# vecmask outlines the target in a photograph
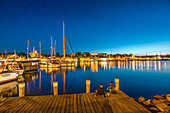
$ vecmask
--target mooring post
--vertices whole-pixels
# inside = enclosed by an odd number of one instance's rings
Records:
[[[25,82],[20,83],[18,84],[19,88],[19,97],[24,97],[25,95]]]
[[[119,78],[115,78],[115,88],[117,92],[119,89]]]
[[[86,93],[90,93],[90,80],[86,80]]]
[[[53,87],[54,95],[58,95],[58,82],[53,82]]]

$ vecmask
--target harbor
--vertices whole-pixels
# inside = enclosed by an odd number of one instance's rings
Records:
[[[0,113],[170,113],[170,32],[170,2],[167,0],[111,0],[107,1],[99,0],[0,0]]]

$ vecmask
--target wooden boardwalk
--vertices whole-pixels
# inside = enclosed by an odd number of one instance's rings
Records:
[[[107,101],[103,96],[94,97],[94,93],[86,94],[87,93],[73,94],[68,94],[55,96],[51,95],[41,96],[26,96],[21,98],[17,97],[10,97],[1,102],[0,103],[0,112],[3,113],[9,112],[16,113],[20,113],[29,112],[33,113],[34,112],[49,113],[53,112],[54,113],[151,113],[148,110],[138,103],[122,92],[121,91],[117,94],[112,94],[108,97]]]

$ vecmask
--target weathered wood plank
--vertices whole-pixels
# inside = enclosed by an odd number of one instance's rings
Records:
[[[51,100],[53,100],[51,105],[49,109],[48,110],[49,113],[51,113],[53,111],[56,101],[57,103],[58,94],[57,96],[53,96],[53,99]]]
[[[98,112],[103,113],[103,110],[101,108],[100,104],[99,104],[94,96],[96,94],[90,94],[89,96],[92,101],[94,105],[95,107],[96,105],[96,110],[95,108],[96,113]]]
[[[44,101],[46,101],[41,109],[43,113],[46,112],[47,108],[48,110],[48,105],[52,97],[53,96],[48,96],[48,98]]]
[[[70,113],[73,113],[74,111],[74,100],[73,102],[74,97],[73,96],[75,95],[71,94],[70,103]]]
[[[69,95],[65,94],[64,97],[63,103],[62,106],[61,113],[64,113],[65,112],[66,104],[67,96]]]
[[[82,94],[84,100],[85,106],[87,113],[90,113],[91,112],[89,106],[85,95],[87,94]]]
[[[15,98],[11,97],[7,100],[9,101],[6,101],[6,100],[0,103],[2,105],[0,106],[1,112],[3,112],[7,111],[10,107],[11,104],[15,103],[18,99],[14,97]]]
[[[19,113],[26,112],[28,108],[29,109],[31,107],[33,102],[34,98],[36,98],[36,96],[31,97],[33,98],[29,97],[25,97],[27,100],[27,104],[26,102],[25,106],[20,109]]]
[[[60,99],[61,97],[61,99],[58,105],[57,104],[57,108],[58,108],[56,112],[59,113],[61,112],[62,105],[64,97],[64,95],[61,95]]]
[[[81,103],[80,96],[81,95],[77,94],[77,100],[78,108],[78,112],[81,113],[82,112]]]
[[[41,112],[45,113],[49,112],[58,113],[77,113],[81,112],[86,113],[121,113],[128,112],[137,113],[135,112],[141,113],[145,112],[146,113],[150,113],[150,111],[145,108],[141,105],[122,92],[121,91],[117,94],[112,94],[108,97],[107,101],[103,96],[94,97],[95,93],[85,94],[86,93],[78,94],[69,94],[61,95],[53,96],[55,95],[37,96],[28,96],[20,98],[18,97],[11,97],[2,102],[0,102],[0,112],[18,112],[16,113],[22,112],[20,113],[27,112],[33,112],[31,113],[37,112]]]
[[[58,97],[53,109],[52,113],[56,113],[58,108],[59,103],[61,99],[61,96],[59,94]]]
[[[74,94],[74,113],[77,113],[78,112],[77,103],[77,99],[76,101],[77,97],[76,99],[76,94]]]
[[[87,112],[85,106],[84,99],[83,98],[83,94],[80,94],[80,98],[82,107],[82,112],[85,113]]]
[[[68,113],[69,113],[69,111],[70,101],[69,101],[71,96],[69,95],[67,95],[66,108],[65,112]]]
[[[38,113],[39,112],[43,112],[43,110],[48,102],[49,98],[50,100],[49,96],[44,96],[46,97],[42,100],[42,104],[39,105],[41,106],[37,107],[39,108],[34,111],[34,112]]]
[[[86,94],[85,96],[87,100],[91,113],[95,113],[94,107],[91,102],[88,95],[90,94]]]

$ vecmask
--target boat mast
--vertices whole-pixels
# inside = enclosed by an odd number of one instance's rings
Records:
[[[56,41],[55,39],[54,51],[54,56],[56,56]]]
[[[29,41],[28,39],[27,48],[27,60],[29,57]]]
[[[39,42],[39,47],[40,57],[41,59],[41,42]]]
[[[63,23],[63,57],[65,61],[65,40],[64,27],[64,20]]]
[[[52,35],[51,38],[51,58],[53,54],[53,46],[52,39]]]

